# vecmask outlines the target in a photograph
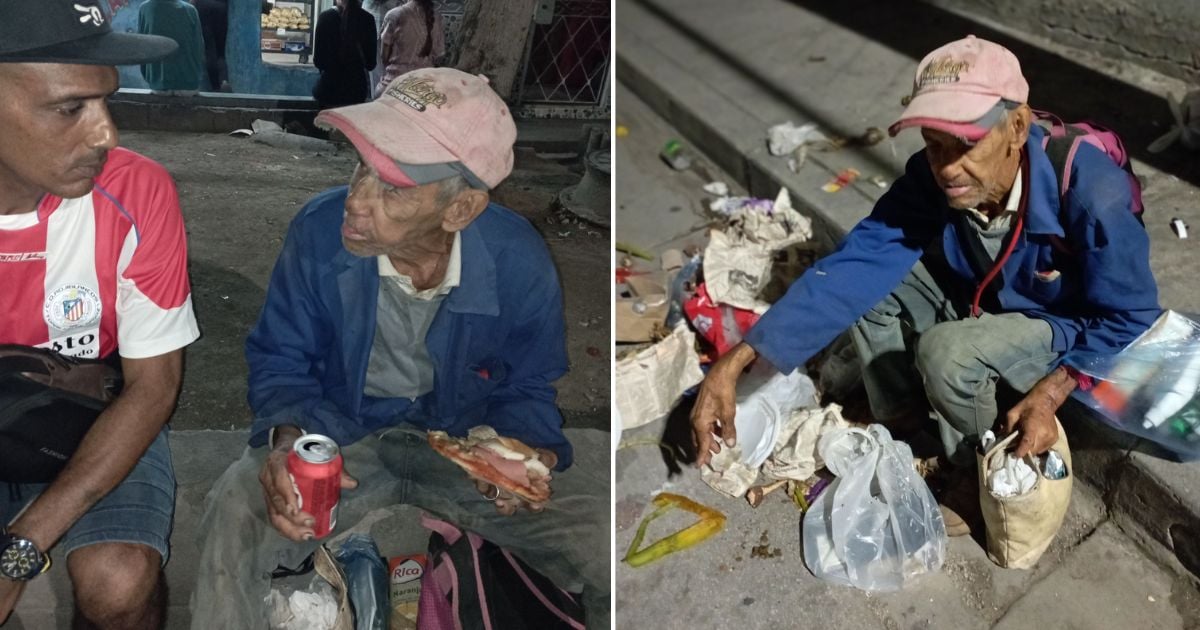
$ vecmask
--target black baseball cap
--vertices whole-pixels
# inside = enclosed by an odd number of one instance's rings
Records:
[[[175,41],[167,37],[113,32],[101,0],[0,0],[0,63],[31,63],[36,62],[116,66],[145,63],[168,56],[179,47]]]

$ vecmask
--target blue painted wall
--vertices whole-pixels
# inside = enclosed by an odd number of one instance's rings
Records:
[[[272,95],[309,96],[317,77],[317,70],[310,65],[299,67],[286,67],[262,62],[260,50],[260,28],[261,0],[228,0],[230,25],[227,37],[226,56],[229,80],[234,92],[242,93]],[[115,31],[136,32],[138,12],[145,0],[120,0],[110,3],[118,7],[111,21]],[[137,66],[123,66],[119,68],[121,86],[131,88],[148,88]]]

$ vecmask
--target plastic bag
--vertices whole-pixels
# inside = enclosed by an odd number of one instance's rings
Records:
[[[804,559],[811,572],[823,580],[871,591],[892,591],[900,589],[917,576],[938,571],[945,559],[946,533],[940,510],[930,490],[914,469],[911,449],[904,443],[895,441],[882,425],[871,425],[867,429],[847,428],[830,431],[820,439],[818,449],[828,469],[837,477],[813,503],[803,519]]]
[[[354,611],[355,630],[388,630],[390,613],[388,572],[374,540],[369,535],[356,533],[348,536],[339,548],[335,557],[345,573],[349,598]]]
[[[760,361],[738,382],[735,418],[737,433],[737,442],[743,454],[742,462],[752,468],[759,468],[771,454],[780,438],[781,431],[794,410],[815,404],[815,393],[813,383],[802,370],[794,370],[788,375],[781,374],[765,361]]]
[[[1106,423],[1115,428],[1153,441],[1174,452],[1193,458],[1200,457],[1200,370],[1200,324],[1174,311],[1165,311],[1154,325],[1118,354],[1069,360],[1070,365],[1093,380],[1091,384],[1076,391],[1073,396],[1099,413]]]

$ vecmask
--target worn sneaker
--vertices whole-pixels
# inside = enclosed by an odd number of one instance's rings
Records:
[[[934,496],[938,500],[948,537],[964,536],[970,534],[973,528],[983,528],[983,517],[979,499],[978,473],[973,469],[950,467],[945,467],[942,476],[950,477],[940,489],[934,489]]]

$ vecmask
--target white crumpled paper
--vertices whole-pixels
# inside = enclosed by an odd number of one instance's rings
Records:
[[[799,481],[807,480],[824,464],[820,458],[817,446],[821,436],[834,429],[849,426],[842,414],[840,405],[832,404],[823,408],[807,408],[794,410],[779,434],[771,455],[761,467],[763,476],[771,480],[793,479]],[[701,469],[701,478],[709,486],[725,495],[736,498],[744,496],[759,478],[760,468],[746,466],[742,461],[741,444],[730,448],[723,447],[721,452],[714,455],[708,464]]]
[[[703,265],[707,292],[714,303],[726,304],[760,313],[765,312],[768,305],[758,298],[759,294],[769,281],[773,253],[788,246],[805,241],[812,237],[812,222],[793,208],[786,188],[782,188],[769,211],[758,207],[762,204],[747,205],[730,215],[730,226],[725,230],[710,231],[710,241],[705,251]]]
[[[781,156],[791,153],[800,147],[812,143],[829,141],[827,137],[817,129],[817,125],[813,123],[808,123],[798,127],[789,121],[784,123],[772,126],[768,131],[768,148],[770,153],[775,156]]]
[[[686,325],[681,323],[671,334],[658,343],[616,363],[615,370],[615,398],[619,414],[625,430],[648,424],[668,414],[678,401],[683,392],[700,382],[704,376],[700,369],[698,356],[694,349],[695,335]]]
[[[325,579],[315,575],[308,589],[295,591],[286,597],[279,589],[273,589],[268,597],[268,603],[270,608],[269,623],[272,630],[327,630],[334,627],[338,613],[338,603],[333,589]]]
[[[1018,459],[1010,452],[1005,452],[1003,459],[1003,466],[988,473],[986,481],[989,492],[997,498],[1006,498],[1023,495],[1031,491],[1036,484],[1038,476],[1036,471],[1023,459]],[[988,430],[981,437],[981,443],[985,453],[995,441],[994,433]]]

